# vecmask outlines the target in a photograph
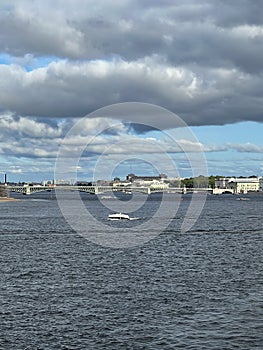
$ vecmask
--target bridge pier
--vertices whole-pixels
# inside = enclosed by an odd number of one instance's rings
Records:
[[[27,185],[25,193],[26,195],[30,195],[31,194],[31,190],[29,185]]]

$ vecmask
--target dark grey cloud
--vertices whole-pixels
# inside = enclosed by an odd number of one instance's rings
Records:
[[[67,19],[62,17],[58,17],[50,11],[49,17],[42,9],[42,5],[38,10],[37,7],[32,11],[31,7],[32,3],[23,1],[19,3],[13,2],[13,6],[6,10],[0,11],[0,47],[1,51],[14,56],[22,56],[30,53],[37,56],[42,56],[49,55],[61,57],[72,57],[77,58],[81,51],[81,42],[82,34],[73,27],[67,24]]]
[[[42,118],[66,118],[83,116],[99,108],[110,104],[133,101],[157,104],[177,113],[190,125],[220,125],[248,120],[262,122],[263,88],[263,10],[262,1],[236,0],[202,0],[197,2],[193,0],[135,1],[99,1],[91,0],[25,1],[3,1],[0,6],[0,49],[3,54],[9,54],[15,65],[0,65],[0,110],[15,113],[19,115]],[[28,68],[30,58],[37,68],[28,71],[22,68],[23,63]],[[162,119],[159,127],[168,128],[172,127],[168,120]],[[134,129],[139,132],[146,131],[145,127],[134,124]],[[48,56],[58,59],[48,65],[44,63]],[[148,121],[148,115],[143,120]]]
[[[129,101],[144,102],[162,106],[181,116],[188,125],[224,124],[247,120],[262,121],[262,84],[262,75],[253,76],[235,69],[228,70],[223,68],[210,70],[200,69],[195,72],[187,67],[175,67],[154,59],[146,59],[138,61],[127,62],[122,60],[83,62],[85,63],[63,61],[51,64],[47,67],[28,72],[17,66],[0,66],[0,75],[4,78],[0,85],[3,92],[0,96],[0,104],[4,109],[12,111],[24,116],[55,117],[59,118],[84,116],[101,107],[107,105]],[[155,118],[160,121],[158,128],[169,128],[174,126],[165,118],[159,118],[157,114]],[[150,121],[153,116],[145,114],[140,121],[146,125],[150,125]],[[100,115],[104,117],[108,115]]]
[[[99,6],[96,1],[75,1],[69,0],[63,2],[63,6],[59,7],[62,2],[58,1],[56,5],[52,4],[52,11],[50,11],[51,2],[35,2],[37,6],[27,1],[13,2],[14,6],[7,11],[2,11],[0,18],[0,47],[3,51],[19,57],[29,53],[36,55],[51,55],[65,58],[82,59],[107,58],[112,55],[118,55],[129,61],[157,54],[164,57],[174,64],[186,64],[195,63],[207,66],[239,66],[246,70],[262,70],[262,34],[257,33],[257,26],[262,26],[262,1],[256,1],[193,1],[126,1],[118,5],[115,1],[101,2]],[[243,26],[249,26],[246,31],[237,31]],[[247,35],[254,28],[255,34]]]
[[[215,9],[219,9],[216,13],[212,13],[216,23],[221,26],[227,27],[231,27],[244,24],[253,25],[262,25],[263,21],[262,12],[263,14],[262,1],[260,0],[252,0],[254,1],[246,0],[234,0],[230,1],[226,0],[214,0],[210,3],[212,3]],[[213,7],[210,9],[213,10]]]

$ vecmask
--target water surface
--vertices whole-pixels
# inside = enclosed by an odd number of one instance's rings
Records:
[[[105,349],[109,350],[130,349],[205,349],[209,350],[218,349],[263,349],[263,272],[262,215],[263,195],[248,195],[250,201],[238,201],[236,196],[208,196],[203,213],[197,222],[188,233],[181,234],[180,225],[191,199],[191,195],[185,195],[180,203],[178,212],[168,228],[161,235],[142,246],[126,249],[114,249],[100,246],[90,242],[74,232],[61,215],[53,193],[21,196],[21,202],[0,203],[0,289],[0,349]],[[96,196],[84,195],[84,203],[93,214],[106,221],[109,210],[101,205]],[[158,207],[161,197],[154,194],[142,210],[137,211],[146,221]],[[179,199],[178,195],[171,195],[171,206]]]

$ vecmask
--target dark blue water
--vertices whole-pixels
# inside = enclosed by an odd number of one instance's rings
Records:
[[[203,214],[188,233],[180,233],[180,224],[190,202],[190,196],[186,195],[180,203],[178,213],[165,232],[142,246],[126,249],[113,249],[97,245],[74,233],[61,215],[54,194],[36,194],[28,197],[22,196],[20,202],[0,203],[0,349],[105,349],[109,350],[130,349],[205,349],[209,350],[218,349],[263,349],[263,232],[262,219],[263,195],[248,195],[250,201],[237,201],[237,196],[208,196]],[[87,195],[83,200],[92,213],[107,213],[95,196]],[[143,208],[144,221],[157,207],[161,197],[155,194]],[[179,200],[177,195],[171,195],[171,205]]]

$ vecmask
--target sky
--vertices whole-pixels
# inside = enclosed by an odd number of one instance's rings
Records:
[[[74,180],[107,179],[117,176],[123,178],[131,172],[141,175],[164,173],[171,177],[186,177],[199,174],[235,176],[263,176],[263,2],[259,0],[121,0],[59,0],[55,1],[25,0],[1,0],[0,5],[0,182],[6,172],[10,181],[40,181],[57,177]],[[53,172],[61,155],[69,160],[64,163],[64,168]]]

